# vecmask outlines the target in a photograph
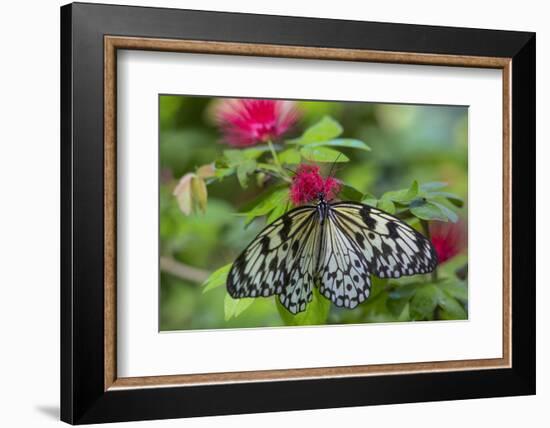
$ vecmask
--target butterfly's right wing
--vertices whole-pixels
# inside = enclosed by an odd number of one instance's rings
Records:
[[[312,300],[312,290],[315,279],[315,261],[320,243],[318,215],[315,206],[303,206],[290,211],[266,227],[249,245],[234,262],[227,279],[227,291],[233,298],[268,296],[275,294],[279,295],[280,302],[293,314],[304,311],[308,302]]]
[[[354,202],[338,202],[329,205],[329,213],[323,226],[323,242],[320,253],[318,268],[320,291],[326,297],[332,300],[335,305],[352,309],[368,297],[370,286],[370,273],[382,278],[398,278],[405,275],[423,274],[433,271],[437,264],[437,255],[430,241],[405,222],[389,214],[370,206]]]
[[[402,220],[379,209],[355,202],[338,202],[331,205],[334,220],[340,230],[347,235],[354,245],[367,261],[369,272],[381,278],[398,278],[402,276],[428,273],[433,271],[438,263],[437,254],[430,240]]]
[[[367,260],[347,233],[340,228],[336,219],[336,215],[333,209],[329,209],[328,214],[322,226],[322,243],[319,254],[316,272],[318,277],[319,292],[334,303],[338,307],[344,307],[352,309],[367,299],[370,293],[371,284],[369,266]]]

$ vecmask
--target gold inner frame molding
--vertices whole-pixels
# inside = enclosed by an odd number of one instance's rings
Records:
[[[506,368],[511,367],[511,268],[511,216],[512,212],[511,199],[512,168],[511,159],[511,58],[409,53],[330,48],[220,42],[109,36],[104,36],[104,387],[105,391],[114,389],[174,386],[187,386],[211,384],[291,380],[321,378],[353,377],[428,372]],[[502,358],[370,365],[216,373],[118,378],[116,363],[117,308],[116,277],[116,190],[117,186],[116,153],[116,127],[117,49],[272,57],[428,65],[502,69],[503,110],[503,219],[503,318],[502,327],[503,341]]]

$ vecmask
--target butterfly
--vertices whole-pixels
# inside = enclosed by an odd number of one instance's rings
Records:
[[[325,195],[321,192],[316,203],[297,207],[286,213],[264,228],[236,259],[230,270],[226,284],[228,292],[233,298],[278,296],[281,304],[293,314],[304,311],[313,297],[313,287],[318,287],[318,291],[337,306],[352,309],[369,297],[372,275],[382,278],[398,278],[406,275],[423,274],[433,271],[437,264],[437,255],[431,242],[419,232],[401,220],[379,209],[360,203],[350,201],[334,202],[325,200]]]

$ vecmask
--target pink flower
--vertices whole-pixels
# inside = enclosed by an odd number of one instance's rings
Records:
[[[215,120],[224,133],[223,141],[234,147],[245,147],[254,145],[258,143],[279,138],[293,126],[300,117],[294,102],[290,101],[263,99],[224,99],[214,108]]]
[[[340,190],[341,185],[339,181],[332,177],[323,178],[319,173],[320,169],[318,165],[313,165],[301,164],[298,168],[292,182],[290,190],[290,198],[294,205],[298,205],[316,200],[322,195],[325,200],[332,200]]]
[[[467,245],[467,232],[465,224],[462,222],[454,223],[434,222],[430,224],[430,234],[432,243],[438,256],[439,263],[442,263],[452,258],[461,252]]]

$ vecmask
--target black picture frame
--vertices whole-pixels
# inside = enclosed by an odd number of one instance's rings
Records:
[[[535,394],[535,33],[259,15],[76,3],[61,7],[61,420],[75,424],[247,413],[520,395]],[[512,58],[512,208],[512,252],[512,368],[439,372],[378,376],[278,381],[104,391],[104,241],[104,152],[103,148],[104,128],[104,35],[338,48],[437,54],[500,57]]]

